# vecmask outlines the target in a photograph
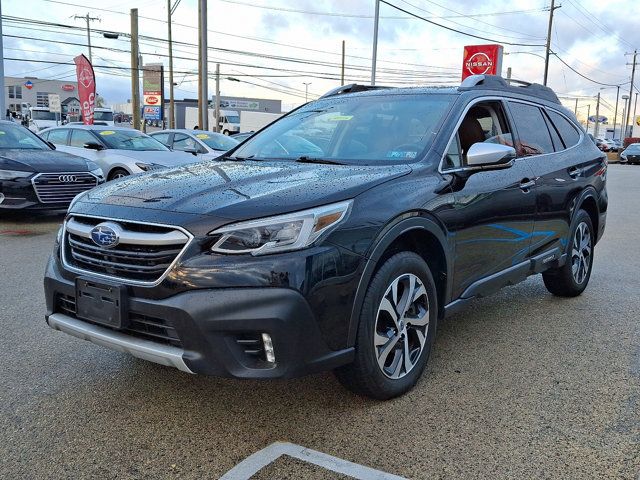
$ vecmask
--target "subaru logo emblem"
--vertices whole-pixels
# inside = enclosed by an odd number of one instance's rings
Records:
[[[121,228],[117,224],[110,222],[104,222],[94,227],[90,232],[92,241],[97,245],[104,248],[110,248],[114,247],[119,243]]]
[[[64,183],[73,183],[77,182],[77,177],[74,175],[60,175],[58,178],[59,182]]]

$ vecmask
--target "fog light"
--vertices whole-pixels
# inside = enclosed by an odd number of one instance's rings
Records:
[[[267,362],[275,363],[275,357],[273,345],[270,335],[266,333],[262,333],[262,339],[263,341],[265,354]]]

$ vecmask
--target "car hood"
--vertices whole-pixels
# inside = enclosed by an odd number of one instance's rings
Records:
[[[13,169],[38,172],[85,172],[89,170],[85,159],[74,155],[59,151],[51,150],[4,149],[3,149],[0,152],[0,169]]]
[[[374,186],[393,178],[408,174],[411,170],[410,165],[378,166],[359,166],[316,164],[304,164],[292,162],[230,162],[207,161],[189,166],[147,173],[113,181],[92,190],[82,197],[78,203],[100,204],[106,208],[110,206],[144,208],[213,216],[237,220],[273,215],[339,201],[353,197]]]
[[[130,158],[136,161],[147,163],[153,163],[169,167],[186,165],[192,163],[197,162],[198,158],[190,153],[175,151],[138,151],[114,149],[112,151],[116,153],[120,156]]]

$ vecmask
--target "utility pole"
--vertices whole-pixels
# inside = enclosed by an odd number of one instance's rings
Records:
[[[92,63],[91,37],[90,34],[90,21],[101,21],[100,17],[91,17],[88,12],[85,16],[76,15],[72,17],[75,19],[82,19],[86,21],[87,31],[88,53],[90,63]]]
[[[138,37],[138,8],[133,8],[130,13],[131,19],[131,78],[132,94],[131,98],[132,104],[133,128],[140,130],[140,106],[139,73],[140,67]]]
[[[208,130],[208,74],[207,64],[208,58],[207,35],[207,0],[199,0],[198,18],[199,32],[199,91],[198,102],[200,129],[204,130]]]
[[[508,67],[506,76],[507,82],[508,83],[512,76],[512,67]]]
[[[628,106],[626,113],[626,117],[624,123],[624,134],[625,136],[630,121],[631,105],[631,99],[633,98],[633,94],[635,75],[636,64],[637,52],[637,48],[633,54],[632,73],[630,87],[629,95]],[[622,140],[624,141],[624,135]]]
[[[376,66],[377,54],[378,32],[379,20],[379,16],[380,0],[375,0],[375,9],[374,26],[373,47],[372,58],[371,81],[371,85],[374,86],[375,84]]]
[[[600,104],[601,94],[599,90],[597,97],[596,111],[595,118],[594,137],[598,138],[599,130],[599,122],[600,124],[599,112]]]
[[[172,45],[172,14],[174,9],[171,5],[171,0],[167,0],[168,24],[168,39],[169,61],[169,107],[170,111],[169,122],[169,128],[174,130],[175,126],[174,96],[173,60]],[[178,2],[174,5],[177,6]]]
[[[560,8],[560,6],[556,7],[555,4],[555,0],[551,0],[550,15],[549,13],[548,31],[546,45],[545,65],[544,70],[544,79],[543,84],[547,86],[549,63],[550,51],[551,43],[552,29],[554,12],[556,8]]]
[[[614,114],[613,136],[613,140],[615,140],[616,128],[617,119],[618,107],[620,91],[620,87],[618,84],[617,89],[616,102]]]
[[[636,92],[635,95],[635,99],[634,112],[632,121],[632,125],[635,123],[637,110],[638,94],[638,92]],[[633,131],[633,125],[632,127],[632,133]],[[633,137],[633,132],[632,135]]]
[[[220,65],[218,62],[216,65],[216,83],[215,104],[214,113],[215,123],[215,127],[214,131],[219,133],[220,129],[220,121],[219,123],[220,115]]]
[[[578,98],[576,98],[575,101],[574,113],[576,116],[577,117],[578,102]]]
[[[586,130],[588,134],[588,131],[589,125],[590,109],[591,105],[589,103],[587,113],[586,126],[585,130]]]
[[[341,82],[340,86],[345,84],[344,73],[345,75],[345,40],[343,40],[342,43],[342,54],[341,73]]]
[[[2,17],[1,8],[2,6],[0,1],[0,119],[5,119],[6,114],[5,95],[4,70],[4,60],[3,47],[2,24]]]
[[[310,82],[303,82],[303,83],[305,86],[305,104],[308,100],[308,86],[312,83]]]

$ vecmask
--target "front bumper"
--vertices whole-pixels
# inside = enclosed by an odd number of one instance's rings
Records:
[[[100,345],[188,372],[227,377],[246,378],[289,378],[334,368],[353,360],[354,348],[333,351],[326,345],[311,308],[303,296],[295,290],[286,288],[239,288],[201,289],[183,292],[161,300],[156,300],[131,297],[127,298],[129,315],[149,319],[159,319],[170,324],[179,339],[168,344],[125,331],[120,331],[74,318],[74,313],[59,308],[59,298],[75,298],[75,283],[62,277],[52,260],[49,264],[45,277],[45,290],[47,305],[47,323],[53,328]],[[271,336],[276,362],[270,363],[254,353],[262,347],[260,340],[263,332]]]

